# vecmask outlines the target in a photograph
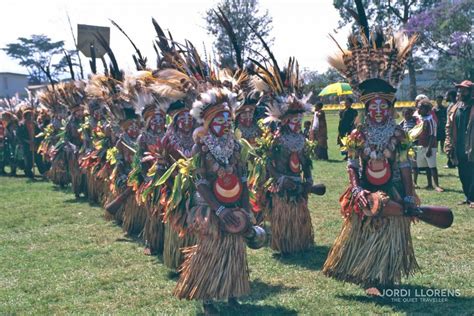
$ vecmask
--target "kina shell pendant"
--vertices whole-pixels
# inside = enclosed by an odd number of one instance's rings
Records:
[[[219,175],[217,179],[214,184],[213,190],[216,197],[220,202],[225,203],[233,203],[237,202],[240,198],[241,193],[243,188],[241,183],[236,175],[231,173],[226,173],[222,175]]]
[[[297,153],[296,152],[292,152],[290,156],[289,163],[290,170],[295,173],[300,173],[301,169],[301,166],[299,158]]]
[[[387,159],[383,158],[384,159],[370,159],[367,164],[365,172],[367,179],[371,184],[376,185],[382,185],[388,182],[391,177],[391,170],[390,165]]]

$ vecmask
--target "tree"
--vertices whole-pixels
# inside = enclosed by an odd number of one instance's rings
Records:
[[[29,74],[29,80],[31,84],[38,84],[50,81],[50,82],[55,81],[60,74],[63,73],[68,65],[66,57],[64,55],[64,41],[52,42],[48,36],[44,35],[33,35],[29,38],[19,37],[17,43],[8,43],[5,48],[2,48],[9,57],[19,60],[19,65],[26,67]]]
[[[335,69],[329,68],[326,72],[322,73],[318,73],[317,71],[309,71],[303,72],[302,76],[304,83],[303,89],[303,93],[306,94],[312,92],[313,94],[310,101],[315,104],[320,98],[318,95],[322,90],[323,88],[332,83],[339,82],[344,82],[345,80]]]
[[[437,84],[443,88],[451,86],[453,81],[455,82],[465,79],[474,80],[474,67],[472,62],[474,58],[472,35],[474,15],[474,3],[470,0],[458,0],[454,1],[443,1],[432,7],[413,16],[404,27],[408,33],[419,34],[421,47],[423,51],[434,56],[433,60],[438,79]]]
[[[385,28],[404,28],[412,16],[416,15],[421,12],[434,6],[440,0],[397,0],[393,1],[389,0],[367,0],[363,1],[367,16],[371,25],[377,24]],[[339,27],[342,27],[353,21],[353,17],[349,13],[347,9],[348,8],[354,9],[354,0],[334,0],[334,7],[339,11],[341,18],[339,22]],[[414,61],[412,55],[410,55],[407,61],[407,66],[409,74],[410,86],[410,96],[413,100],[417,95],[416,87],[416,70]]]
[[[242,60],[246,60],[247,57],[252,57],[258,55],[258,52],[262,46],[258,38],[252,30],[252,28],[261,35],[270,46],[274,39],[270,37],[272,19],[269,15],[267,10],[262,14],[260,14],[258,0],[222,0],[215,8],[209,9],[206,13],[205,19],[207,23],[207,29],[208,33],[216,37],[214,44],[220,63],[221,67],[235,67],[235,55],[233,47],[225,28],[221,25],[215,11],[218,11],[219,7],[228,19],[235,33],[237,42],[241,50]]]

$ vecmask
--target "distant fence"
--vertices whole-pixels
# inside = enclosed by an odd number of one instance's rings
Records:
[[[396,108],[413,107],[415,106],[415,102],[413,101],[398,101],[394,104]],[[344,105],[338,104],[325,104],[323,108],[325,110],[339,110],[344,108]],[[364,105],[361,103],[354,103],[351,108],[358,109],[363,109]]]

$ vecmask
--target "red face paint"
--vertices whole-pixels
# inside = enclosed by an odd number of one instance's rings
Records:
[[[178,129],[184,132],[189,132],[192,130],[193,124],[193,119],[189,112],[190,111],[184,111],[180,113],[179,112],[177,119],[177,123]]]
[[[137,124],[137,123],[134,122],[130,124],[130,125],[127,129],[127,134],[130,138],[134,139],[138,137],[140,130]]]
[[[212,120],[209,126],[212,133],[219,137],[220,137],[227,133],[231,130],[232,121],[230,113],[227,110],[216,115]]]
[[[291,131],[297,133],[301,131],[301,126],[303,118],[303,115],[301,114],[296,114],[298,115],[294,115],[289,118],[288,117],[287,124],[288,126]]]
[[[165,126],[165,119],[162,113],[156,113],[155,114],[151,119],[149,126],[150,130],[154,132],[156,132],[164,130]]]
[[[371,121],[375,123],[383,123],[387,121],[390,115],[390,108],[389,103],[387,100],[380,98],[374,98],[369,102],[368,109],[368,116]]]
[[[249,108],[248,109],[239,114],[238,119],[239,125],[245,126],[246,127],[250,127],[253,123],[254,110]]]

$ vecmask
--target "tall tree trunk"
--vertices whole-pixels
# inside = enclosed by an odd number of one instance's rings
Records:
[[[415,99],[417,95],[416,76],[416,71],[414,62],[412,54],[410,52],[409,58],[408,56],[407,64],[409,79],[409,92],[410,100],[415,100]]]

